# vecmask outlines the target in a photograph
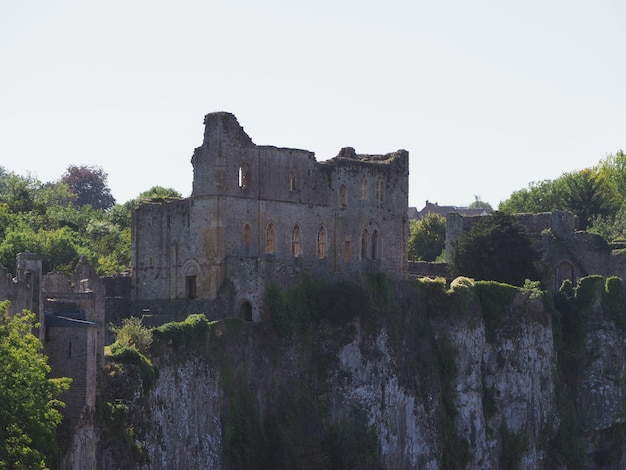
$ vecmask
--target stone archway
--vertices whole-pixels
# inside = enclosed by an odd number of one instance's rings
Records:
[[[561,287],[562,283],[566,280],[575,281],[575,273],[573,264],[567,260],[562,260],[556,265],[555,272],[555,290],[558,291]]]

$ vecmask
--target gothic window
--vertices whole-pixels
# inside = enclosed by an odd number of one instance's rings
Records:
[[[379,258],[379,235],[377,230],[374,230],[371,237],[371,257],[374,261],[375,260]]]
[[[292,234],[292,255],[297,258],[300,256],[300,226],[296,224],[293,229]]]
[[[346,206],[347,202],[346,189],[345,185],[343,184],[342,183],[339,189],[339,204],[341,208],[347,207]]]
[[[250,244],[251,238],[251,228],[249,224],[247,222],[244,227],[243,235],[244,245],[248,246]]]
[[[360,197],[363,201],[364,200],[368,199],[368,186],[367,181],[365,178],[362,180],[361,187],[361,192]]]
[[[326,231],[325,227],[321,226],[318,231],[317,238],[317,249],[318,259],[324,259],[326,256]]]
[[[248,167],[246,164],[242,164],[239,168],[238,173],[238,184],[241,189],[244,189],[248,187],[250,182],[249,179],[250,176]]]
[[[297,191],[298,187],[297,174],[296,170],[293,170],[290,175],[289,186],[290,191],[292,192]]]
[[[267,254],[273,254],[275,250],[275,227],[273,223],[274,222],[269,222],[266,228],[266,250],[265,250]]]
[[[368,255],[370,243],[370,236],[368,230],[364,230],[362,234],[361,241],[361,258],[366,260],[369,256]]]
[[[349,262],[351,258],[351,244],[349,239],[346,239],[344,243],[344,260],[345,262]]]

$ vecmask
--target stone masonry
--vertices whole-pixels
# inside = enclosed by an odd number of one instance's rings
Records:
[[[392,279],[405,279],[408,274],[407,250],[408,232],[408,151],[400,150],[384,155],[358,155],[353,148],[344,148],[331,160],[318,162],[311,151],[255,145],[231,113],[219,112],[205,116],[204,142],[193,153],[192,162],[194,174],[192,196],[186,199],[141,205],[133,214],[132,296],[134,304],[156,300],[167,301],[170,308],[184,307],[190,301],[225,299],[228,309],[249,320],[261,320],[261,297],[266,285],[273,281],[290,282],[304,271],[332,278],[371,271],[384,272]]]

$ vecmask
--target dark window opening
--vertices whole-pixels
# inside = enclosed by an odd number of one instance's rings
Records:
[[[194,275],[190,276],[186,276],[186,296],[187,298],[192,299],[196,298],[197,293],[196,288],[197,290],[196,281],[196,277],[197,276]]]
[[[372,235],[371,242],[371,257],[373,260],[377,260],[379,256],[379,251],[378,244],[379,240],[378,232],[375,230]]]
[[[240,318],[246,321],[252,321],[252,306],[249,301],[245,301],[241,304],[240,309]]]

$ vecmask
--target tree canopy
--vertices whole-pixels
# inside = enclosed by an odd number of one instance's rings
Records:
[[[593,231],[594,221],[601,220],[605,223],[609,223],[626,204],[626,156],[621,150],[614,155],[609,155],[595,167],[564,173],[557,179],[530,183],[528,188],[513,192],[510,197],[499,205],[499,210],[508,213],[531,213],[548,212],[556,210],[568,210],[578,216],[580,229]]]
[[[76,165],[70,165],[61,178],[61,182],[67,185],[72,193],[76,196],[76,204],[80,207],[87,205],[91,205],[94,209],[101,209],[106,210],[114,206],[116,202],[107,184],[108,176],[102,168],[94,166]]]
[[[442,253],[445,247],[446,225],[446,218],[430,212],[426,217],[411,224],[408,246],[409,259],[425,261],[435,261]]]
[[[59,394],[70,386],[71,378],[49,378],[50,368],[47,363],[47,357],[43,354],[41,342],[31,331],[36,324],[35,315],[30,312],[23,312],[11,318],[7,313],[8,301],[0,302],[0,468],[29,469],[43,469],[48,468],[57,451],[56,442],[56,428],[63,418],[58,409],[64,405],[58,399]]]
[[[71,190],[69,185],[60,181],[43,183],[31,175],[23,176],[12,173],[0,167],[0,263],[15,274],[15,259],[18,252],[33,252],[42,255],[44,272],[57,271],[71,272],[80,257],[84,255],[101,276],[125,271],[130,266],[131,234],[131,212],[137,200],[121,205],[114,205],[107,210],[88,204],[82,205],[76,203],[78,196]]]
[[[450,269],[453,276],[465,276],[480,280],[493,280],[517,286],[522,286],[526,279],[533,280],[540,280],[540,270],[538,264],[540,257],[534,248],[524,226],[517,222],[514,216],[500,212],[496,212],[488,216],[482,217],[467,231],[463,232],[454,245],[451,257]]]

